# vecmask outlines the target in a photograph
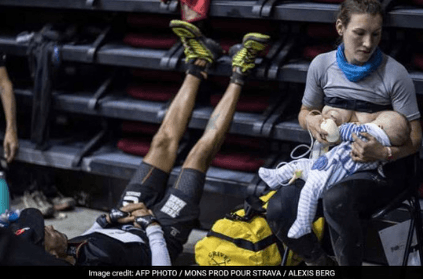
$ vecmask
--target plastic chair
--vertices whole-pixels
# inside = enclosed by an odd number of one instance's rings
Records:
[[[411,171],[411,175],[407,181],[409,187],[395,198],[391,203],[372,215],[372,219],[380,219],[387,214],[397,209],[406,209],[410,215],[410,224],[403,259],[402,266],[406,266],[411,252],[418,250],[420,258],[420,263],[422,263],[423,257],[423,226],[420,203],[419,202],[419,196],[418,189],[420,185],[420,160],[419,153],[416,153],[413,157],[413,163],[410,167]],[[415,229],[416,231],[416,236],[417,244],[412,247],[413,234]]]

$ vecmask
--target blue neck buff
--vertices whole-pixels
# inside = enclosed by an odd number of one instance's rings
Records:
[[[381,51],[378,47],[367,62],[361,66],[351,64],[347,62],[344,52],[344,44],[340,44],[337,50],[336,57],[339,68],[341,69],[349,81],[353,82],[357,82],[366,77],[378,68],[382,62],[383,56]]]

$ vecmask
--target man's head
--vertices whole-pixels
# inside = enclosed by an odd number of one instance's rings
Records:
[[[411,130],[409,122],[404,115],[394,111],[382,111],[372,123],[377,125],[382,128],[389,138],[392,145],[397,146],[401,146],[409,139]]]
[[[19,239],[24,239],[37,246],[43,249],[57,258],[64,259],[66,258],[67,247],[68,243],[66,235],[57,231],[51,226],[45,226],[43,215],[38,209],[32,208],[22,209],[19,218],[16,222],[11,223],[10,228]]]
[[[56,230],[55,230],[53,226],[45,226],[44,229],[44,246],[46,251],[51,254],[58,258],[66,258],[67,256],[68,239],[66,235]]]

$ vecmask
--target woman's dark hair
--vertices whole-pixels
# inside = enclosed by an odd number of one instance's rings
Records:
[[[383,21],[384,15],[384,10],[379,0],[346,0],[341,3],[337,16],[337,19],[341,20],[342,24],[347,27],[351,19],[351,14],[364,14],[364,13],[372,15],[380,15]]]

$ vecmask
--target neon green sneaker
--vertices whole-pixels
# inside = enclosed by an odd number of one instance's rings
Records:
[[[243,39],[242,48],[233,56],[232,61],[232,66],[237,67],[237,71],[247,74],[249,71],[255,67],[255,60],[258,54],[266,48],[268,43],[270,40],[270,36],[258,33],[247,33]]]
[[[186,62],[189,63],[193,62],[197,59],[203,59],[211,64],[222,54],[222,50],[219,44],[211,39],[204,37],[199,28],[192,24],[185,21],[179,20],[173,20],[169,23],[172,30],[180,39],[185,48],[184,52],[186,57]]]

